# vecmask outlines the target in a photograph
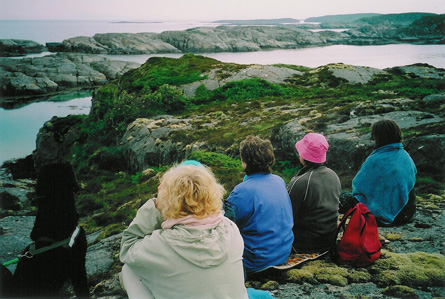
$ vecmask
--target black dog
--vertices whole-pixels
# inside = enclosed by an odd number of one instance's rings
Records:
[[[70,279],[73,287],[74,292],[77,297],[89,297],[89,292],[87,281],[85,263],[87,244],[85,232],[82,228],[78,228],[78,220],[79,216],[75,208],[74,195],[79,189],[72,167],[67,164],[54,164],[40,168],[36,188],[38,209],[34,226],[30,236],[35,245],[28,246],[24,251],[25,256],[20,258],[10,285],[4,288],[4,295],[12,297],[57,297],[63,285]],[[56,246],[61,243],[66,243],[61,246],[40,253],[36,253],[32,256],[34,246],[37,251],[42,248]]]

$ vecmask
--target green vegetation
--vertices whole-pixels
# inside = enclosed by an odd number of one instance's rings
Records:
[[[151,165],[141,172],[129,173],[121,142],[122,137],[128,125],[137,118],[160,119],[162,114],[172,114],[175,118],[192,119],[196,128],[192,130],[174,130],[167,137],[170,142],[191,146],[197,142],[206,141],[201,150],[188,150],[183,158],[197,160],[210,167],[219,181],[227,190],[226,197],[243,178],[244,174],[239,157],[239,143],[248,135],[256,135],[270,139],[275,144],[279,130],[287,121],[298,119],[307,130],[323,131],[330,125],[342,123],[351,119],[352,112],[357,116],[364,116],[395,111],[418,110],[444,115],[437,106],[429,105],[420,100],[427,95],[441,93],[445,88],[444,80],[420,78],[406,74],[396,67],[381,75],[377,75],[367,84],[351,84],[334,76],[327,67],[312,69],[295,66],[284,66],[300,71],[303,75],[295,75],[282,84],[273,83],[260,79],[251,78],[229,83],[212,90],[207,89],[203,82],[197,89],[194,97],[185,98],[179,88],[182,84],[193,83],[206,79],[210,70],[215,70],[216,78],[226,79],[247,66],[224,63],[200,56],[184,55],[181,59],[151,58],[140,68],[127,73],[119,79],[105,85],[95,92],[92,111],[88,117],[80,116],[69,117],[71,138],[73,142],[72,161],[83,189],[78,195],[77,204],[82,223],[88,233],[100,232],[99,240],[121,232],[132,220],[138,208],[150,198],[156,196],[159,181],[165,171],[178,161],[165,165]],[[373,283],[382,288],[382,294],[390,296],[414,296],[416,289],[441,286],[445,280],[445,261],[443,256],[423,253],[398,254],[384,250],[381,258],[368,268],[360,269],[336,265],[327,258],[306,263],[299,267],[279,274],[276,280],[282,282],[319,284],[324,283],[341,286],[353,283]],[[444,197],[444,183],[434,176],[419,172],[416,186],[418,207],[434,212],[443,207]],[[273,172],[281,176],[287,183],[298,171],[301,165],[277,148]],[[444,124],[435,123],[404,131],[404,140],[430,133],[441,133],[445,129]],[[344,170],[338,173],[344,189],[349,189],[354,175],[351,171]],[[403,234],[387,232],[386,238],[395,242],[403,241],[420,242],[423,239],[406,239]],[[277,282],[253,282],[255,288],[275,289]],[[353,130],[360,135],[369,133],[370,123],[361,123]],[[52,125],[64,135],[67,131],[56,122]]]

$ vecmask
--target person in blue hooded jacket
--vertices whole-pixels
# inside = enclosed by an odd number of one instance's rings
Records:
[[[371,128],[371,138],[375,143],[375,148],[362,165],[361,168],[353,180],[352,185],[352,194],[357,201],[365,204],[375,217],[379,225],[400,225],[408,222],[413,218],[416,208],[414,187],[416,180],[416,167],[411,157],[404,149],[402,142],[402,136],[401,129],[395,121],[387,119],[382,119],[373,124]]]
[[[261,139],[257,136],[248,136],[240,145],[240,156],[246,175],[243,182],[236,186],[227,200],[234,209],[235,215],[235,221],[242,235],[244,242],[243,262],[247,275],[255,273],[273,266],[285,263],[290,255],[294,238],[292,230],[293,224],[292,207],[285,183],[282,178],[271,173],[271,167],[275,161],[274,151],[270,141]]]

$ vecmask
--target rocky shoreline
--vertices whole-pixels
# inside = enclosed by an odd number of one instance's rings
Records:
[[[10,103],[26,101],[26,97],[45,96],[51,94],[58,93],[81,88],[92,88],[103,85],[110,80],[116,79],[129,70],[139,67],[140,63],[114,60],[95,55],[87,54],[65,53],[59,53],[42,57],[16,59],[0,58],[0,106],[4,106]]]
[[[416,13],[395,15],[379,16],[340,23],[306,24],[301,25],[276,23],[272,26],[265,20],[255,25],[237,26],[240,22],[232,21],[234,25],[223,25],[216,27],[201,27],[180,31],[167,31],[159,33],[113,33],[97,34],[91,37],[84,36],[72,37],[60,42],[48,43],[44,46],[31,41],[9,40],[0,40],[0,56],[18,56],[30,53],[40,53],[47,50],[53,52],[71,52],[97,54],[144,54],[177,53],[241,52],[258,51],[277,49],[292,49],[304,47],[314,47],[332,45],[378,45],[403,43],[426,44],[445,44],[443,24],[445,15],[440,15]],[[331,29],[346,28],[341,32],[332,31]]]

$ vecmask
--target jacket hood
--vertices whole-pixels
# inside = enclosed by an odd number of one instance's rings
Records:
[[[233,236],[233,230],[229,227],[233,224],[227,219],[223,219],[219,223],[212,227],[206,228],[199,228],[181,225],[176,225],[162,233],[167,242],[176,253],[193,264],[202,268],[209,268],[217,266],[225,262],[228,258],[230,248]]]

